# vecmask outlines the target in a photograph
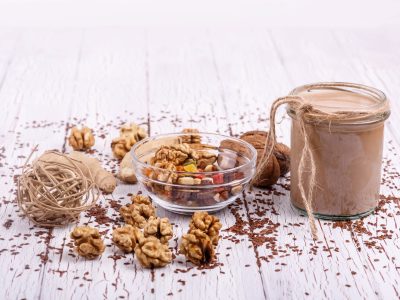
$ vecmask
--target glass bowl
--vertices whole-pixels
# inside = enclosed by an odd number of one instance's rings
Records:
[[[210,133],[179,133],[175,134],[166,134],[149,137],[135,144],[131,151],[135,172],[138,180],[156,204],[172,212],[183,214],[190,214],[197,211],[207,211],[211,212],[220,210],[234,201],[249,182],[254,174],[256,165],[257,153],[253,146],[246,142],[236,138]],[[216,161],[206,166],[200,159],[191,159],[189,163],[197,166],[194,171],[188,171],[189,168],[180,166],[167,169],[159,167],[163,163],[154,163],[154,158],[157,151],[161,146],[173,147],[184,142],[189,145],[199,157],[212,157],[211,161]]]

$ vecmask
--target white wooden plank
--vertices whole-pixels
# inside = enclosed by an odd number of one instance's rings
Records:
[[[42,31],[40,32],[25,32],[17,42],[15,52],[11,58],[0,93],[1,110],[6,113],[1,114],[1,127],[6,130],[4,141],[5,150],[5,158],[8,164],[5,176],[5,181],[0,188],[2,200],[0,214],[4,222],[8,224],[8,230],[2,230],[1,246],[2,252],[0,263],[2,268],[6,273],[1,283],[0,293],[2,298],[36,298],[40,297],[44,266],[47,262],[46,257],[49,249],[47,244],[51,236],[51,231],[34,226],[25,219],[21,219],[19,211],[15,202],[15,189],[13,176],[21,172],[15,168],[22,165],[35,144],[40,144],[39,151],[54,148],[61,149],[64,142],[65,130],[65,124],[56,118],[66,118],[67,103],[63,97],[68,97],[69,85],[74,75],[79,40],[75,34],[65,34],[61,35],[54,32]],[[58,107],[57,115],[49,114],[48,109]],[[61,90],[66,91],[60,95]]]
[[[95,154],[103,163],[106,168],[116,171],[117,161],[113,159],[110,146],[112,138],[118,136],[118,127],[125,122],[135,122],[140,123],[147,122],[146,89],[145,67],[146,63],[145,34],[140,31],[123,30],[116,32],[109,30],[98,31],[88,30],[83,33],[79,65],[77,69],[75,92],[70,102],[70,124],[78,125],[84,124],[94,129],[96,136]],[[43,290],[43,297],[47,299],[53,299],[57,297],[78,298],[92,297],[101,298],[136,298],[151,294],[150,289],[152,288],[150,271],[146,270],[142,271],[133,261],[133,256],[124,254],[112,245],[111,238],[112,228],[119,224],[117,211],[111,207],[111,203],[126,204],[130,202],[127,193],[137,193],[138,185],[125,185],[120,182],[114,194],[100,197],[98,205],[108,210],[106,214],[110,221],[106,224],[98,218],[89,217],[84,214],[79,223],[97,227],[100,231],[105,233],[105,241],[107,248],[101,258],[93,261],[88,261],[73,254],[72,248],[68,245],[70,233],[75,225],[71,224],[65,228],[55,229],[51,245],[55,248],[62,247],[60,251],[54,251],[49,254],[55,263],[46,266],[44,283],[49,287]],[[139,291],[139,287],[143,287],[143,291]]]
[[[219,132],[225,134],[231,133],[227,118],[221,83],[215,70],[214,60],[209,38],[205,31],[169,33],[165,31],[150,34],[149,44],[150,95],[150,106],[153,133],[180,132],[183,128],[192,126],[206,132]],[[221,239],[218,248],[218,262],[224,264],[219,268],[206,271],[206,274],[199,274],[199,270],[195,269],[179,276],[187,282],[181,293],[172,290],[174,297],[185,299],[190,298],[204,298],[214,294],[216,298],[253,298],[258,299],[264,297],[263,287],[257,268],[246,268],[246,265],[256,266],[254,254],[247,239],[243,239],[238,245],[226,239]],[[189,217],[181,217],[168,213],[166,214],[180,226],[180,236],[187,230]],[[235,220],[227,209],[217,214],[223,222],[225,229],[235,224]],[[159,119],[153,117],[161,108],[167,118]],[[173,274],[166,273],[165,281],[171,280]],[[197,274],[200,278],[196,280],[190,280],[191,276]],[[191,267],[190,262],[180,268]],[[179,261],[185,261],[180,256]],[[224,232],[223,237],[228,238]]]

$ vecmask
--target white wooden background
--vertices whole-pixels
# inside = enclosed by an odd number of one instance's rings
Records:
[[[0,28],[0,273],[0,299],[168,299],[322,299],[394,299],[400,297],[400,247],[398,223],[400,219],[400,160],[398,155],[400,144],[399,114],[400,80],[400,30],[393,28],[326,29],[210,28],[145,28],[128,27],[76,28]],[[186,126],[235,136],[247,130],[266,128],[269,105],[274,98],[286,94],[294,87],[305,83],[334,80],[364,83],[384,90],[392,101],[393,115],[387,124],[382,193],[390,198],[380,211],[360,222],[348,223],[345,228],[337,228],[332,222],[318,222],[320,240],[314,244],[311,238],[306,219],[290,206],[287,186],[290,178],[282,179],[273,191],[261,190],[246,193],[233,206],[218,213],[223,225],[222,239],[218,247],[218,266],[210,270],[196,269],[181,256],[177,256],[171,265],[153,272],[142,268],[131,255],[124,255],[110,242],[111,228],[120,222],[112,203],[129,203],[129,193],[140,191],[140,186],[119,184],[115,192],[100,199],[99,205],[107,210],[110,221],[83,215],[80,222],[99,227],[105,234],[108,247],[100,259],[90,261],[74,256],[68,234],[74,226],[51,230],[35,227],[21,216],[16,206],[14,177],[36,143],[41,151],[49,149],[70,150],[65,139],[71,124],[86,124],[97,132],[96,154],[107,168],[115,170],[116,162],[111,158],[110,140],[118,134],[117,126],[123,121],[134,121],[145,125],[151,134],[177,132]],[[159,215],[168,216],[175,225],[175,237],[179,238],[187,229],[188,218],[159,210]],[[288,144],[290,123],[284,115],[279,130],[280,139]],[[238,233],[228,230],[244,222]],[[170,245],[175,253],[179,240],[175,239]]]

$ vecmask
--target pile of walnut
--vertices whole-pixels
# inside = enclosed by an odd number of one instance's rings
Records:
[[[217,161],[217,156],[211,152],[203,151],[197,151],[188,144],[184,143],[180,144],[166,145],[160,147],[152,158],[150,164],[156,167],[170,171],[184,171],[188,172],[213,171],[217,170],[213,164]],[[182,176],[178,177],[176,173],[157,171],[152,171],[152,173],[147,175],[151,178],[164,182],[171,183],[175,183],[187,185],[197,185],[201,184],[201,179],[195,178],[188,176]]]
[[[149,197],[141,195],[133,195],[131,204],[120,208],[120,212],[124,220],[127,224],[121,227],[115,228],[112,235],[112,240],[117,247],[126,253],[134,253],[137,259],[144,268],[152,268],[163,267],[172,262],[172,253],[168,246],[169,242],[173,236],[172,226],[168,219],[156,217],[155,213],[155,209]],[[196,212],[192,217],[189,227],[188,233],[182,236],[182,240],[179,249],[179,253],[185,255],[188,260],[194,264],[198,265],[209,264],[215,259],[215,249],[220,238],[219,233],[222,225],[217,217],[210,215],[206,212]],[[70,237],[74,240],[75,250],[79,255],[88,259],[93,259],[101,255],[105,251],[105,246],[98,229],[87,226],[75,227]]]
[[[183,235],[179,250],[180,253],[185,255],[188,260],[197,265],[210,264],[215,258],[215,247],[217,246],[219,239],[219,232],[222,226],[222,225],[217,217],[210,215],[206,212],[196,212],[192,217],[192,219],[189,225],[189,230],[187,234]]]
[[[283,176],[289,171],[290,167],[290,148],[284,144],[280,143],[277,143],[269,160],[264,169],[260,179],[255,182],[254,185],[260,187],[266,187],[270,186],[274,184],[278,181],[279,177]],[[259,162],[264,150],[265,144],[268,136],[268,132],[264,131],[250,131],[241,135],[240,138],[254,146],[257,151],[257,163]]]
[[[160,218],[156,216],[156,211],[149,197],[141,195],[136,195],[132,197],[132,204],[120,208],[120,213],[127,225],[117,228],[113,232],[113,242],[123,251],[127,253],[135,253],[136,257],[142,266],[146,268],[163,267],[172,262],[172,253],[168,246],[169,241],[173,236],[172,226],[167,218]]]
[[[167,218],[160,218],[155,216],[155,209],[149,197],[141,195],[134,195],[132,198],[132,204],[120,208],[120,213],[127,225],[114,229],[112,239],[116,246],[126,253],[135,253],[136,257],[143,267],[149,268],[167,266],[172,260],[172,253],[168,246],[169,241],[173,236],[172,226]],[[71,238],[74,240],[75,250],[79,255],[88,259],[93,259],[101,255],[104,251],[105,247],[98,230],[88,226],[76,227],[71,234]]]

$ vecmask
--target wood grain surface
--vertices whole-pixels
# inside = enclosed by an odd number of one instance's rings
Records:
[[[0,299],[324,299],[400,299],[400,244],[399,240],[400,204],[399,156],[400,138],[399,114],[400,80],[400,31],[377,29],[320,30],[304,29],[190,29],[153,29],[104,28],[100,29],[0,29],[0,243]],[[119,205],[129,203],[131,194],[142,190],[139,185],[119,184],[114,194],[101,197],[96,208],[98,213],[83,213],[79,223],[98,227],[105,237],[106,250],[100,258],[89,262],[74,253],[69,234],[75,224],[62,228],[46,229],[35,226],[22,216],[15,202],[15,177],[34,146],[39,144],[39,153],[47,149],[70,150],[66,138],[72,125],[85,124],[94,129],[96,136],[95,154],[105,167],[116,173],[118,162],[112,158],[110,143],[122,123],[132,121],[144,125],[150,134],[177,132],[188,127],[235,136],[248,130],[268,128],[268,115],[271,102],[299,85],[319,81],[346,81],[362,83],[382,89],[392,101],[392,115],[386,126],[381,201],[376,213],[362,220],[342,223],[318,220],[319,240],[313,242],[305,217],[290,205],[289,192],[290,177],[283,178],[272,189],[245,191],[233,205],[216,214],[223,222],[222,238],[218,246],[218,263],[210,269],[196,268],[177,253],[177,246],[183,233],[188,229],[189,218],[158,209],[159,215],[169,217],[174,226],[174,238],[170,245],[176,257],[171,265],[154,271],[143,269],[132,255],[123,254],[111,242],[111,229],[121,223],[117,210]],[[281,141],[290,143],[290,120],[282,110],[279,114],[278,136]]]

